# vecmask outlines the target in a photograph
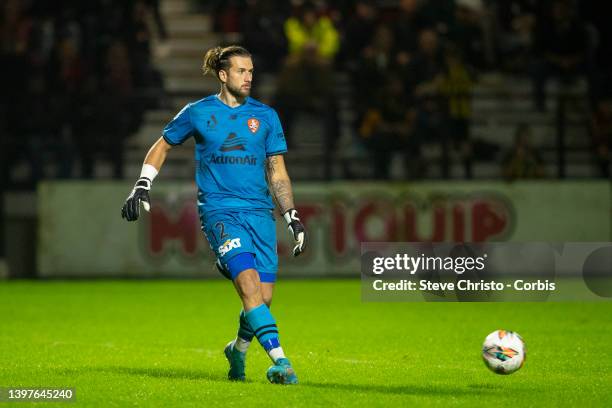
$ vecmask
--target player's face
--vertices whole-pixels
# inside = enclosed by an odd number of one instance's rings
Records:
[[[237,97],[247,97],[250,93],[253,75],[253,65],[251,57],[245,57],[235,56],[230,59],[231,65],[227,76],[226,87],[230,93]]]

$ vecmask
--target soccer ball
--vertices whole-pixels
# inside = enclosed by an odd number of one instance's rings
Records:
[[[524,342],[519,334],[511,331],[503,330],[496,330],[487,336],[483,344],[482,355],[485,365],[491,370],[496,373],[505,375],[513,373],[518,370],[523,366],[526,356],[526,347]]]

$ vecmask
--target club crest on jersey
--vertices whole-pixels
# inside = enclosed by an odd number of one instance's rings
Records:
[[[218,247],[218,251],[220,256],[224,256],[227,253],[233,249],[238,248],[242,247],[241,246],[240,238],[233,238],[235,239],[230,239],[226,240],[223,244]]]
[[[249,120],[248,118],[247,124],[249,129],[252,133],[256,133],[258,131],[260,123],[258,119],[254,118],[250,118]]]

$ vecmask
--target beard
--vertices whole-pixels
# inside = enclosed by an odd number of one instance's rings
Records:
[[[249,96],[250,92],[250,89],[243,89],[239,87],[236,87],[227,83],[226,85],[228,92],[232,95],[237,98],[241,98]]]

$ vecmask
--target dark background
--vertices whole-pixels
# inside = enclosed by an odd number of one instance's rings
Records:
[[[273,106],[281,117],[289,145],[288,165],[293,181],[381,180],[496,179],[518,182],[524,179],[597,179],[610,177],[610,148],[612,141],[612,107],[610,26],[602,7],[593,1],[549,0],[441,0],[276,2],[264,0],[197,1],[169,0],[20,1],[4,0],[0,8],[0,195],[27,194],[15,202],[32,206],[38,181],[57,179],[126,179],[126,193],[139,172],[144,154],[164,126],[185,103],[218,91],[214,78],[201,78],[201,59],[208,47],[239,43],[252,51],[256,67],[254,96]],[[190,149],[175,149],[164,167],[163,178],[192,180],[192,154]],[[5,199],[0,200],[1,223],[7,222]]]

